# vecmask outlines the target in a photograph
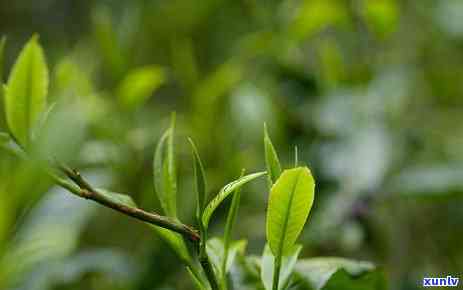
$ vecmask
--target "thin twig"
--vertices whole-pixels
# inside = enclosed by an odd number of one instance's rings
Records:
[[[60,179],[59,177],[53,176],[52,177],[57,184],[74,194],[80,197],[94,201],[102,205],[139,220],[177,232],[189,240],[195,243],[199,243],[200,237],[196,230],[186,225],[165,216],[162,216],[155,213],[148,212],[136,207],[131,207],[115,201],[92,187],[77,171],[61,165],[57,167],[78,186],[77,187],[64,180]]]

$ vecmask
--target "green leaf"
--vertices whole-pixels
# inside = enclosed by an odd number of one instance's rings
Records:
[[[282,262],[280,273],[279,285],[278,289],[285,289],[285,287],[289,282],[298,257],[302,249],[302,245],[295,245],[287,256],[283,257]],[[266,290],[272,290],[273,275],[275,259],[267,243],[265,247],[261,263],[261,278],[263,283]]]
[[[297,263],[295,269],[295,274],[298,280],[302,281],[305,285],[304,289],[317,290],[333,290],[337,289],[354,290],[381,290],[386,288],[386,284],[383,276],[381,272],[377,270],[373,264],[368,262],[350,260],[342,258],[328,257],[315,258],[302,260]]]
[[[289,253],[303,228],[313,204],[315,183],[310,171],[307,167],[300,167],[292,169],[285,170],[273,186],[270,193],[266,227],[267,235],[267,240],[274,256],[279,257],[284,256]]]
[[[192,139],[188,138],[192,148],[192,152],[194,160],[194,166],[195,184],[197,196],[197,207],[196,213],[199,222],[202,213],[206,204],[206,191],[207,185],[206,181],[204,168],[197,149]]]
[[[266,125],[264,125],[264,144],[265,154],[266,166],[268,174],[269,184],[271,186],[277,180],[281,173],[281,168],[278,156],[276,152],[269,136],[268,133]]]
[[[6,41],[6,37],[4,35],[0,40],[0,85],[4,84],[3,83],[4,62],[5,56],[4,58],[4,53]],[[1,90],[0,91],[0,97],[2,97]]]
[[[190,277],[194,283],[196,287],[196,289],[201,290],[208,290],[208,288],[202,284],[202,283],[199,279],[193,272],[190,267],[187,267],[187,270]]]
[[[38,41],[38,36],[33,36],[29,42],[25,45],[16,61],[9,77],[5,94],[5,101],[6,119],[11,132],[16,139],[24,146],[29,145],[31,140],[31,130],[46,107],[46,101],[49,80],[48,71],[43,51]]]
[[[4,144],[10,141],[10,137],[9,134],[2,132],[0,132],[0,145]]]
[[[259,172],[250,174],[233,181],[222,188],[218,194],[216,195],[214,199],[210,201],[203,213],[202,218],[203,225],[206,230],[209,224],[210,219],[212,215],[216,209],[225,198],[237,189],[241,187],[247,183],[253,180],[266,174],[266,172]]]
[[[224,233],[224,249],[225,253],[224,255],[225,257],[222,264],[222,272],[225,272],[225,270],[227,262],[227,258],[231,239],[232,230],[235,223],[238,212],[241,196],[241,188],[237,188],[233,194],[233,197],[232,202],[230,206],[227,218]],[[243,168],[240,178],[244,176],[245,172]]]
[[[125,107],[132,109],[144,103],[153,93],[156,90],[165,82],[165,75],[164,70],[159,66],[154,65],[150,66],[147,66],[135,69],[132,71],[128,72],[124,79],[120,83],[117,89],[117,93],[119,98],[119,102]]]
[[[97,189],[99,193],[109,199],[113,202],[124,205],[130,207],[137,207],[137,206],[133,199],[128,195],[117,193],[111,192],[107,190],[103,189]]]
[[[156,226],[153,225],[152,227],[171,248],[185,264],[189,264],[192,263],[192,259],[189,253],[186,245],[184,240],[181,235],[172,231],[171,230]]]
[[[154,183],[155,190],[160,201],[163,209],[166,215],[177,218],[176,201],[177,188],[176,183],[176,172],[174,154],[174,138],[175,116],[173,113],[172,117],[171,126],[162,136],[156,149],[153,163]]]
[[[209,258],[219,276],[223,278],[224,276],[230,269],[233,264],[235,257],[239,254],[244,254],[247,245],[247,241],[243,240],[236,241],[231,243],[228,253],[226,258],[225,258],[224,245],[223,241],[218,238],[213,238],[208,240],[206,250]],[[225,272],[222,271],[222,267],[224,258],[226,259]]]

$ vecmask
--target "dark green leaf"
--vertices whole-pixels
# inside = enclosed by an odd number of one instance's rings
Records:
[[[0,40],[0,85],[4,84],[3,83],[4,62],[5,57],[4,54],[5,46],[6,42],[6,38],[4,35]],[[0,98],[2,97],[2,93],[0,89]]]

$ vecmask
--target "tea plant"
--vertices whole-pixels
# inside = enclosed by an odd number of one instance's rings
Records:
[[[35,35],[23,48],[1,92],[5,105],[5,115],[9,132],[0,134],[1,147],[21,158],[40,165],[55,184],[79,197],[88,199],[148,224],[173,250],[184,265],[198,289],[264,289],[268,290],[295,289],[384,289],[383,278],[372,264],[339,258],[320,258],[297,260],[303,246],[296,243],[310,213],[315,195],[315,181],[308,167],[299,164],[296,148],[294,166],[283,170],[278,156],[265,127],[264,140],[266,171],[247,174],[243,169],[240,177],[224,186],[215,196],[209,198],[204,166],[193,140],[189,139],[192,155],[195,180],[196,204],[195,214],[197,229],[182,222],[177,215],[177,181],[175,143],[175,114],[172,115],[171,124],[159,140],[153,159],[153,172],[154,188],[161,205],[163,215],[146,211],[138,207],[129,195],[117,193],[95,187],[77,171],[55,159],[51,152],[36,150],[36,144],[53,106],[47,105],[49,78],[44,53]],[[233,228],[237,219],[243,186],[263,176],[267,177],[269,194],[266,224],[267,243],[261,257],[245,254],[246,240],[233,240]],[[228,212],[223,237],[210,237],[209,224],[218,208],[227,197],[232,199]],[[2,52],[6,41],[2,40],[0,44],[0,66],[2,63]]]

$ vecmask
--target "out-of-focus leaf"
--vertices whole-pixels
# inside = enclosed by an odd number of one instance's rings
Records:
[[[308,167],[299,167],[293,169],[285,170],[273,186],[270,193],[267,215],[267,240],[270,248],[275,257],[284,256],[288,254],[292,249],[295,242],[303,228],[313,204],[314,196],[315,182]]]
[[[266,125],[264,125],[264,142],[265,156],[266,166],[268,174],[269,183],[270,187],[272,186],[279,177],[281,173],[281,168],[278,156],[276,152],[269,136],[268,133]]]
[[[224,276],[230,269],[233,264],[235,258],[237,254],[243,254],[246,248],[247,241],[243,240],[236,241],[231,243],[226,260],[225,273],[222,272],[222,267],[224,259],[224,244],[222,240],[217,238],[213,238],[208,240],[206,250],[209,257],[215,269],[218,273],[220,277],[224,277]]]
[[[389,190],[395,193],[407,196],[425,197],[426,196],[441,196],[455,193],[456,192],[463,192],[463,181],[461,177],[463,174],[463,167],[456,164],[428,164],[430,165],[413,166],[415,167],[406,168],[398,175],[392,179]]]
[[[385,289],[384,279],[379,271],[375,271],[375,266],[371,263],[367,262],[355,261],[342,258],[325,257],[308,259],[297,262],[295,269],[295,275],[306,285],[302,289],[319,290],[350,289],[375,290]]]
[[[174,250],[181,260],[187,264],[188,264],[192,263],[192,259],[189,253],[185,243],[184,240],[180,234],[173,232],[170,230],[163,228],[155,226],[152,226],[155,230],[170,247]]]
[[[395,31],[397,27],[399,15],[399,10],[397,2],[394,0],[380,0],[378,1],[363,1],[363,11],[366,22],[370,29],[380,37],[386,37]]]
[[[201,160],[197,149],[192,139],[188,138],[192,148],[192,152],[194,160],[194,168],[195,184],[197,196],[196,214],[199,222],[203,211],[206,204],[206,200],[207,196],[206,189],[207,187],[205,174],[203,165]]]
[[[164,70],[159,66],[153,65],[151,66],[141,67],[128,72],[117,88],[117,95],[122,106],[132,109],[144,103],[153,93],[156,90],[165,82],[165,75]]]
[[[239,188],[251,181],[266,174],[266,172],[258,172],[256,173],[250,174],[233,181],[222,188],[219,193],[215,196],[213,200],[210,201],[203,213],[202,218],[203,225],[207,230],[209,223],[210,219],[212,215],[216,209],[226,197]]]
[[[285,289],[285,287],[289,281],[298,257],[303,246],[296,244],[293,248],[282,260],[281,268],[280,273],[279,285],[278,289]],[[266,290],[271,290],[272,288],[274,269],[275,258],[267,244],[264,249],[261,264],[261,278]]]
[[[63,192],[62,190],[53,191],[45,198],[39,204],[27,217],[19,232],[13,238],[11,244],[7,245],[8,250],[4,256],[0,258],[0,284],[4,290],[9,288],[5,285],[15,285],[22,282],[22,278],[30,271],[34,270],[41,263],[45,261],[50,261],[63,258],[69,255],[77,246],[79,235],[85,224],[90,219],[96,208],[96,205],[85,201]]]
[[[163,134],[157,146],[155,153],[153,164],[154,182],[155,190],[160,201],[163,209],[166,215],[176,218],[177,216],[176,201],[177,186],[176,188],[176,174],[174,152],[174,138],[175,116],[173,114],[170,128]]]
[[[34,152],[38,156],[44,160],[49,160],[49,158],[54,158],[64,163],[68,163],[74,161],[78,157],[87,132],[87,124],[85,121],[85,117],[79,108],[82,108],[78,102],[60,102],[54,106],[50,106],[48,110],[44,111],[41,115],[41,119],[37,121],[36,127],[32,129],[35,137]]]
[[[298,13],[291,27],[291,31],[294,37],[298,39],[301,39],[305,37],[309,37],[325,28],[329,26],[346,26],[349,22],[349,16],[347,12],[347,7],[343,5],[340,1],[332,0],[307,0],[303,2],[302,6],[298,11]]]
[[[7,122],[11,132],[20,143],[24,146],[28,146],[31,140],[32,129],[46,107],[46,100],[48,89],[48,81],[49,83],[48,70],[43,51],[38,41],[38,37],[34,35],[23,48],[14,65],[8,80],[5,96],[5,106]]]
[[[4,56],[5,50],[6,38],[4,35],[0,40],[0,85],[4,84],[3,83],[4,61]],[[2,92],[0,88],[0,99],[2,96]]]
[[[98,274],[105,280],[113,282],[119,285],[129,285],[134,282],[139,269],[132,259],[126,254],[112,250],[106,249],[96,249],[98,250],[85,251],[72,256],[61,259],[50,261],[44,261],[40,266],[32,270],[30,274],[25,277],[25,281],[15,290],[47,290],[56,288],[59,285],[75,283],[82,280],[86,274]]]
[[[0,145],[2,145],[10,141],[10,137],[9,134],[2,132],[0,132]]]
[[[94,11],[92,19],[93,21],[94,35],[98,44],[104,61],[109,71],[115,79],[118,79],[123,73],[126,67],[127,61],[118,39],[116,32],[114,30],[115,26],[113,22],[111,12],[109,8],[105,6],[98,6]]]
[[[107,198],[113,202],[124,205],[130,207],[137,207],[137,206],[133,199],[129,195],[112,192],[109,191],[104,189],[97,189],[98,193],[99,193]]]
[[[54,77],[52,87],[55,87],[54,93],[59,94],[70,94],[77,97],[82,97],[91,95],[94,91],[93,85],[86,71],[82,70],[82,65],[78,65],[75,60],[70,57],[65,57],[57,64],[54,73]]]

